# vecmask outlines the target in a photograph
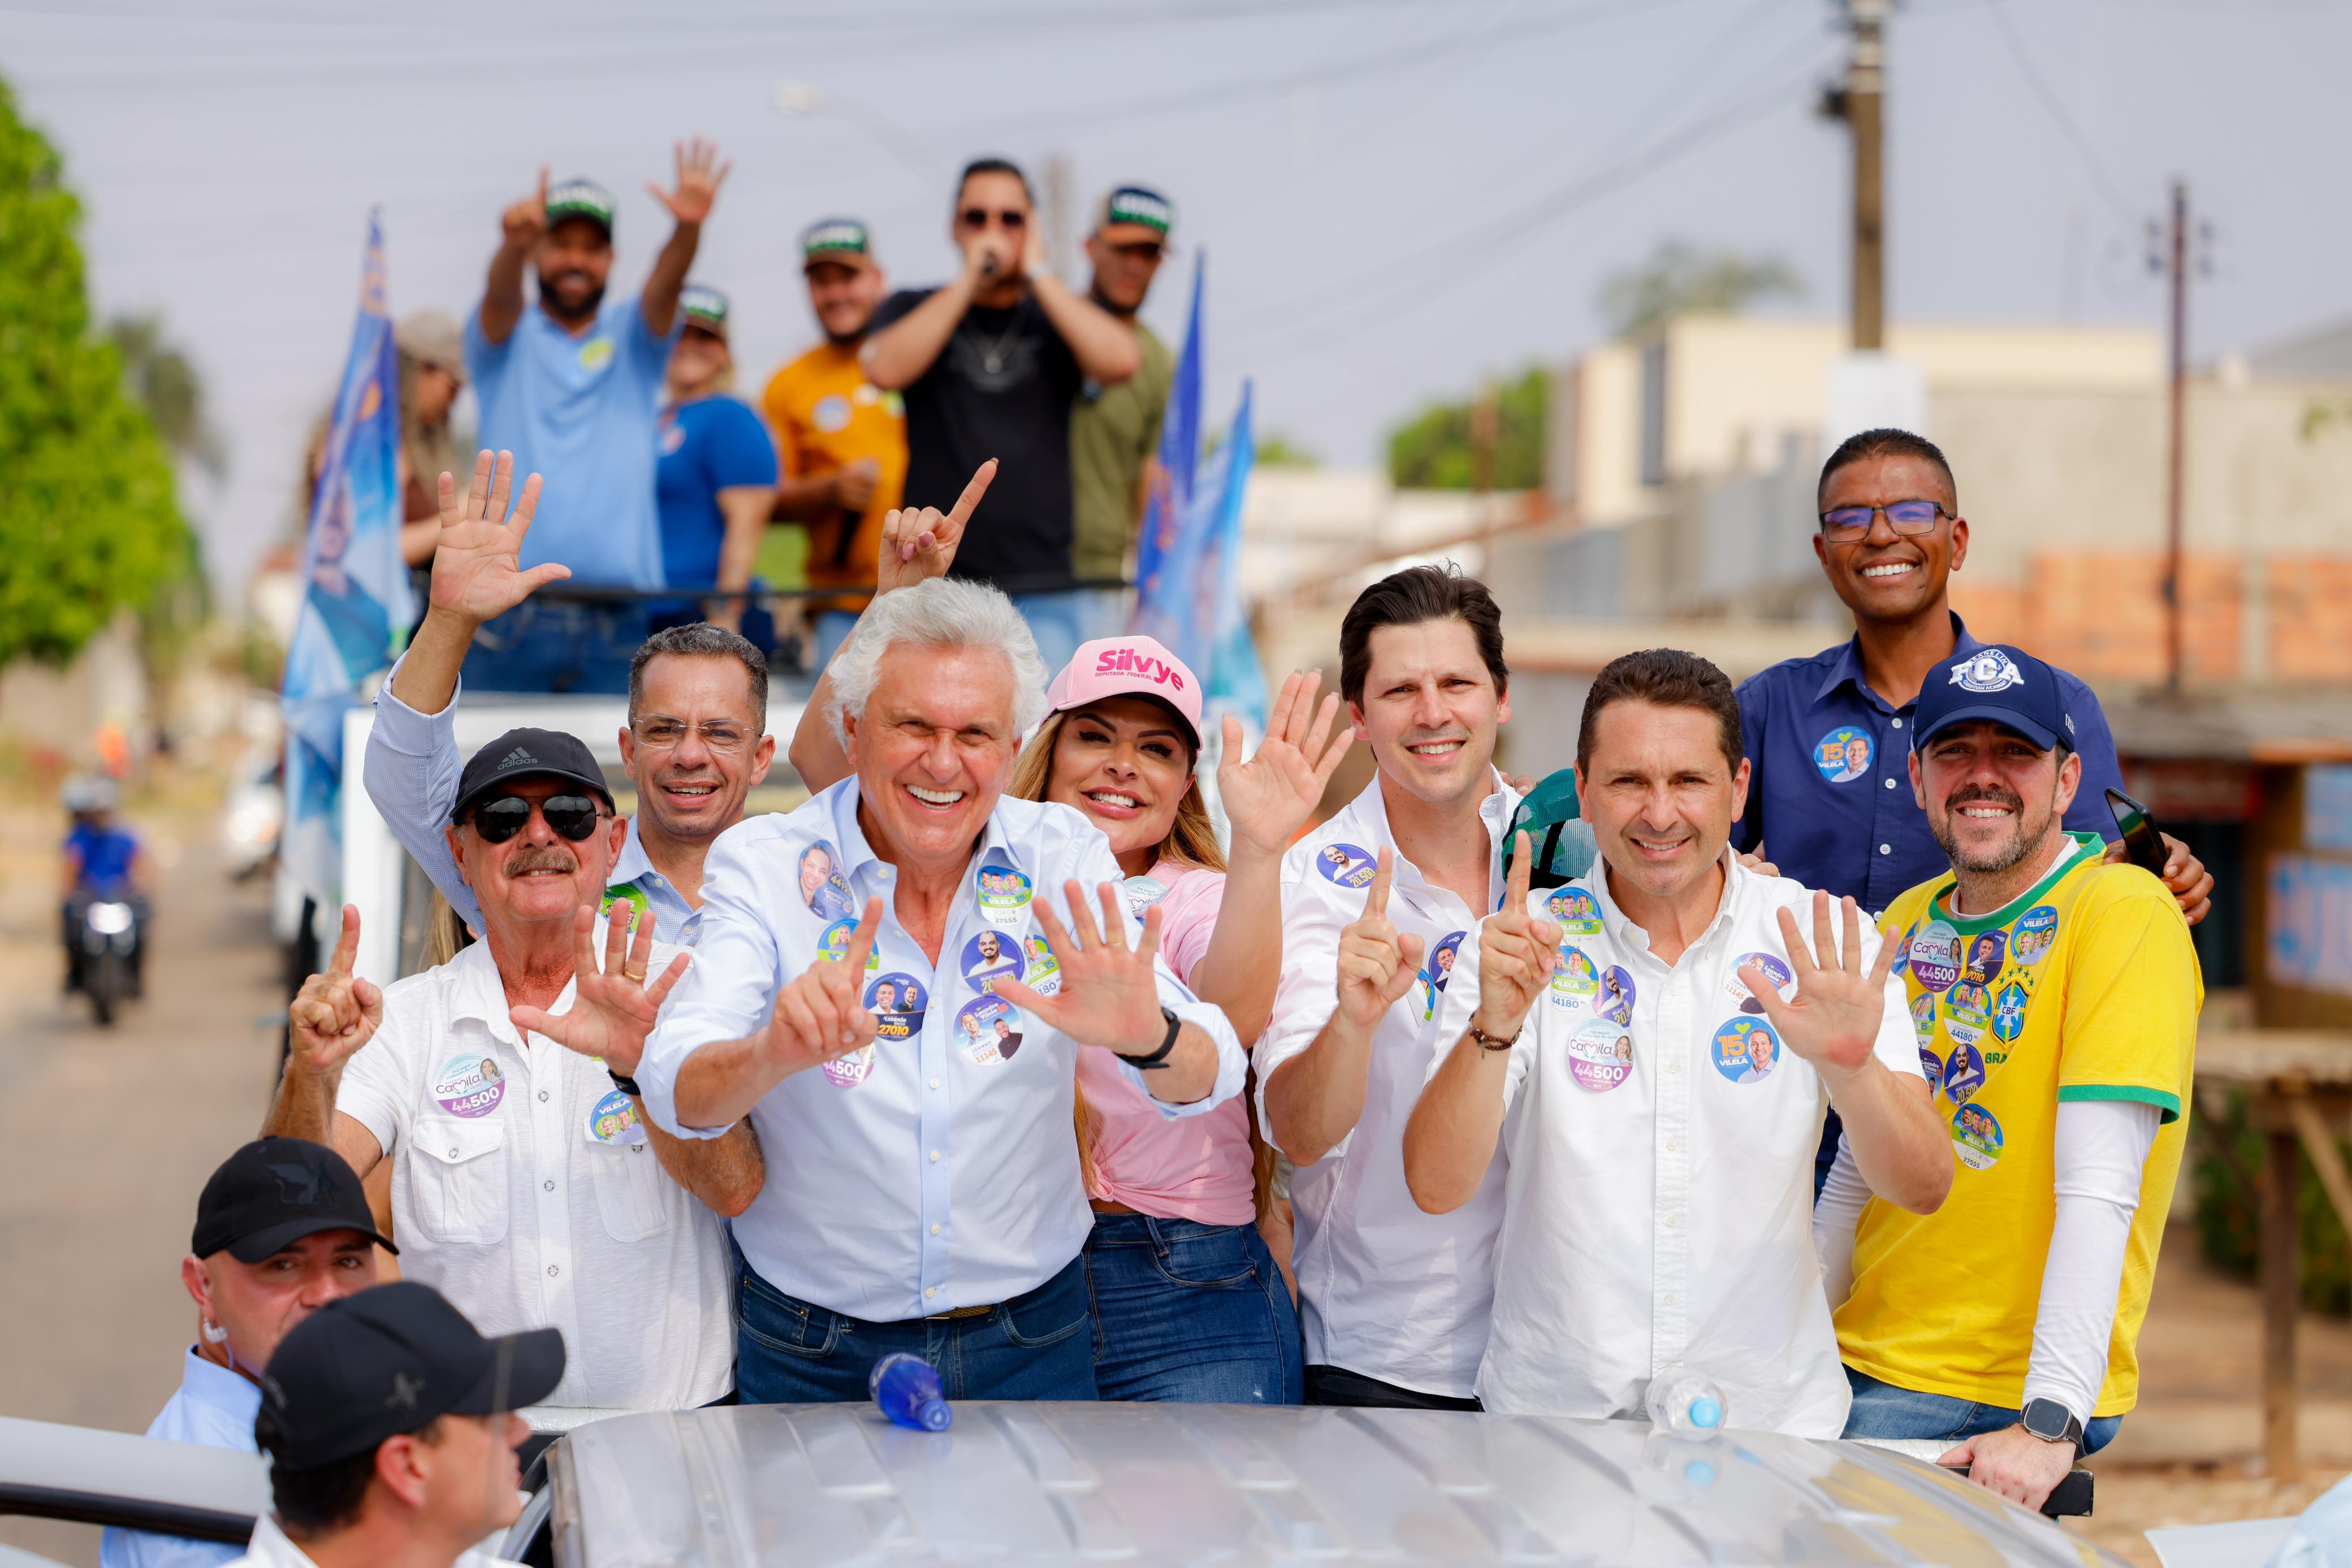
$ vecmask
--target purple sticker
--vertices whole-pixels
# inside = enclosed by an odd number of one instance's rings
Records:
[[[845,881],[840,873],[840,856],[829,841],[818,841],[808,845],[800,857],[797,869],[799,893],[807,906],[821,918],[830,923],[848,917],[851,913],[851,898]]]
[[[2008,941],[2008,934],[2000,930],[1990,930],[1979,934],[1969,942],[1963,977],[1979,986],[1990,986],[2004,967]]]
[[[1942,1087],[1945,1097],[1956,1105],[1965,1103],[1983,1086],[1986,1079],[1986,1069],[1982,1056],[1973,1045],[1963,1044],[1956,1047],[1945,1062]]]
[[[997,979],[1020,977],[1023,968],[1021,938],[990,925],[970,939],[964,946],[958,958],[958,968],[968,984],[981,992],[992,992]]]
[[[1360,847],[1344,842],[1332,842],[1317,851],[1314,857],[1315,867],[1324,878],[1336,885],[1354,889],[1369,887],[1377,868],[1376,857]]]
[[[1785,1000],[1793,983],[1793,973],[1784,960],[1771,954],[1759,951],[1738,955],[1732,962],[1725,988],[1727,995],[1738,1004],[1741,1012],[1759,1016],[1764,1010],[1762,1004],[1754,998],[1741,973],[1751,962],[1759,966],[1775,988]]]
[[[1012,1060],[1022,1044],[1023,1016],[1007,999],[987,993],[965,1004],[957,1013],[953,1042],[975,1065],[991,1065]]]
[[[913,976],[901,972],[890,972],[874,980],[865,991],[863,1006],[876,1015],[877,1041],[905,1040],[920,1031],[928,1001],[923,985]]]
[[[1567,1047],[1570,1074],[1579,1086],[1591,1092],[1604,1092],[1618,1086],[1632,1073],[1633,1044],[1629,1030],[1607,1018],[1591,1018],[1581,1022],[1570,1038]]]
[[[1597,1015],[1622,1027],[1629,1026],[1635,998],[1635,985],[1630,974],[1623,967],[1612,966],[1601,973],[1599,990],[1593,998],[1593,1008]]]
[[[463,1118],[476,1118],[490,1114],[499,1105],[507,1085],[502,1071],[492,1058],[470,1052],[450,1057],[444,1063],[434,1083],[434,1098],[450,1113]]]
[[[1921,926],[1911,938],[1908,961],[1912,976],[1925,990],[1946,991],[1960,975],[1963,941],[1952,926],[1938,918]]]
[[[876,1047],[870,1044],[844,1056],[827,1060],[823,1065],[824,1073],[829,1082],[839,1088],[853,1088],[863,1082],[871,1072],[876,1055]]]

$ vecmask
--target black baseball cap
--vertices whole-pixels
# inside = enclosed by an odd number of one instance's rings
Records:
[[[226,1249],[238,1261],[257,1264],[302,1237],[330,1230],[352,1230],[397,1253],[393,1242],[378,1231],[359,1176],[334,1150],[310,1141],[288,1137],[266,1137],[241,1146],[210,1176],[200,1196],[190,1250],[200,1259]]]
[[[2043,750],[2074,747],[2075,729],[2055,672],[2047,664],[2012,645],[1988,644],[1932,669],[1916,702],[1912,747],[1921,751],[1938,732],[1962,722],[1986,719],[2009,728]]]
[[[281,1342],[261,1378],[264,1404],[278,1427],[271,1457],[290,1470],[310,1470],[367,1453],[390,1437],[416,1430],[442,1414],[486,1416],[540,1403],[551,1394],[562,1378],[566,1357],[561,1333],[550,1327],[488,1340],[441,1293],[420,1282],[403,1280],[332,1301],[304,1319]]]
[[[493,789],[521,777],[548,776],[579,784],[603,799],[608,809],[616,809],[602,770],[587,746],[572,735],[535,727],[519,727],[507,732],[477,751],[464,767],[451,816],[452,823],[463,821],[474,805]]]

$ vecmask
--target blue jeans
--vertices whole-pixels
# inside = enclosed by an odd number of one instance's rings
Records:
[[[1090,628],[1090,594],[1083,590],[1012,595],[1012,602],[1027,622],[1035,640],[1049,681],[1070,662],[1081,643],[1098,634]]]
[[[647,617],[639,603],[604,604],[571,601],[533,599],[481,626],[461,668],[465,685],[474,692],[626,694],[631,660],[646,635]]]
[[[837,1313],[784,1294],[742,1262],[737,1293],[739,1328],[736,1380],[740,1403],[856,1402],[869,1398],[868,1375],[875,1362],[894,1352],[911,1352],[934,1365],[949,1399],[1091,1400],[1097,1397],[1088,1337],[1087,1292],[1083,1260],[1074,1260],[1045,1283],[976,1315],[875,1322]]]
[[[1853,1397],[1843,1437],[1944,1441],[1953,1443],[2017,1425],[2022,1411],[1901,1388],[1846,1367],[1845,1372]],[[2087,1456],[2108,1444],[2122,1426],[2121,1416],[2090,1419],[2084,1426],[2083,1452]]]
[[[1303,1396],[1302,1351],[1297,1314],[1282,1277],[1255,1224],[1219,1225],[1133,1214],[1098,1214],[1083,1256],[1095,1326],[1093,1349],[1097,1386],[1104,1399],[1240,1404],[1298,1404]]]

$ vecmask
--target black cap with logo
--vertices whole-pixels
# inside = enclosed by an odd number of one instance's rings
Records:
[[[258,1263],[302,1237],[331,1230],[354,1230],[397,1253],[391,1240],[378,1232],[359,1176],[331,1148],[298,1138],[267,1137],[243,1145],[212,1175],[200,1196],[190,1250],[200,1259],[226,1249],[240,1262]]]
[[[405,1281],[382,1285],[331,1302],[303,1320],[281,1341],[262,1378],[264,1406],[276,1427],[270,1453],[277,1463],[295,1470],[314,1469],[371,1451],[388,1437],[415,1431],[443,1414],[488,1416],[542,1402],[561,1383],[566,1358],[561,1333],[551,1327],[487,1340],[458,1310],[426,1284]]]
[[[476,752],[464,767],[451,816],[452,822],[462,822],[479,800],[499,786],[524,777],[545,776],[571,781],[595,792],[610,810],[615,805],[600,767],[587,746],[572,735],[534,727],[518,727],[505,733]]]

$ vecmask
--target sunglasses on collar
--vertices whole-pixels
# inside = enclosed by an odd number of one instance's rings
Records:
[[[535,808],[553,832],[571,842],[582,842],[594,831],[604,812],[600,802],[587,796],[556,795],[537,802],[518,795],[501,795],[488,798],[475,807],[470,818],[475,831],[486,843],[503,843],[525,829]]]

